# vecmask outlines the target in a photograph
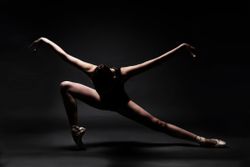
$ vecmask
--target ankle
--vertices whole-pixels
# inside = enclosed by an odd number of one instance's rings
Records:
[[[206,142],[206,138],[201,136],[196,136],[196,142],[201,143],[205,143]]]
[[[84,132],[85,132],[86,129],[83,127],[81,127],[77,125],[72,125],[71,127],[71,131],[74,136],[79,136]]]

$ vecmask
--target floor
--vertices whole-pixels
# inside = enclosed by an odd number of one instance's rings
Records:
[[[80,150],[75,147],[68,130],[64,129],[56,131],[53,130],[47,133],[11,133],[3,135],[3,143],[1,144],[0,167],[38,167],[43,166],[50,167],[93,166],[115,167],[120,166],[141,167],[161,167],[169,166],[174,167],[201,166],[206,167],[211,166],[230,167],[249,166],[250,151],[248,151],[249,146],[248,142],[250,138],[244,137],[224,137],[230,147],[221,149],[207,148],[202,148],[192,143],[172,138],[162,134],[143,129],[130,127],[122,128],[106,128],[100,132],[100,127],[88,130],[84,139],[86,146],[86,150]]]

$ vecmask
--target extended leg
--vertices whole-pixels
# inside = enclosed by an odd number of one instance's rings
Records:
[[[174,137],[175,137],[191,141],[200,143],[201,144],[205,144],[214,146],[216,145],[218,141],[215,141],[218,139],[207,139],[199,136],[191,132],[174,125],[163,121],[155,117],[149,113],[141,107],[134,102],[133,101],[129,101],[126,109],[118,111],[121,114],[126,117],[131,119],[148,127],[154,130],[156,130],[165,133]],[[201,141],[201,138],[205,139],[203,140],[205,141]]]

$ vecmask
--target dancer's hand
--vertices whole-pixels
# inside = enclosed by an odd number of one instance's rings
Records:
[[[31,43],[29,47],[34,53],[37,52],[37,49],[41,43],[41,42],[45,40],[47,38],[41,37],[37,39]]]
[[[193,58],[197,57],[196,56],[196,54],[194,54],[195,49],[196,48],[191,45],[187,43],[183,43],[182,42],[181,47],[184,48],[190,53]]]

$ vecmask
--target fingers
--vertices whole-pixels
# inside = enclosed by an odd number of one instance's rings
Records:
[[[194,46],[190,45],[189,44],[189,48],[193,50],[197,50],[196,49]]]
[[[29,49],[33,50],[32,51],[32,52],[36,52],[37,50],[37,45],[36,47],[37,43],[33,42],[29,45]]]
[[[195,48],[196,47],[194,47],[190,45],[189,44],[188,48],[187,48],[189,52],[193,58],[197,57],[195,53],[194,55]]]
[[[194,58],[198,57],[195,55],[197,54],[195,54],[191,52],[191,56]]]
[[[195,53],[194,55],[194,51],[197,49],[195,47],[187,43],[183,43],[182,45],[186,48],[193,58],[196,58],[197,57]]]
[[[30,44],[29,47],[32,51],[32,52],[36,53],[37,51],[38,46],[41,40],[41,38],[39,38],[37,39]]]

